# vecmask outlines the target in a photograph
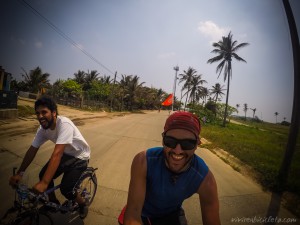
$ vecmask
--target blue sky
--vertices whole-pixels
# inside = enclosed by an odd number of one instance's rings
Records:
[[[211,53],[213,42],[217,42],[231,31],[235,41],[251,43],[248,47],[242,48],[238,53],[247,63],[233,61],[233,69],[229,99],[229,105],[241,104],[239,115],[244,115],[242,108],[243,104],[247,102],[249,108],[256,108],[256,115],[266,121],[275,122],[275,112],[279,112],[278,121],[282,121],[284,117],[290,122],[292,108],[293,84],[292,52],[288,26],[283,6],[280,0],[168,0],[161,1],[131,0],[123,1],[119,0],[89,0],[85,1],[71,0],[62,1],[36,0],[26,1],[34,8],[76,43],[77,47],[71,44],[43,20],[18,0],[2,0],[0,4],[1,8],[0,23],[1,28],[0,43],[1,54],[0,65],[17,79],[21,79],[22,67],[27,71],[40,66],[44,72],[49,73],[51,82],[61,79],[74,78],[73,74],[79,70],[89,71],[96,70],[102,75],[114,76],[115,70],[119,81],[122,74],[139,76],[141,82],[145,82],[144,86],[160,88],[167,92],[172,93],[175,73],[172,67],[179,65],[179,75],[190,66],[196,69],[207,82],[204,86],[210,89],[217,81],[226,87],[222,73],[219,79],[215,71],[217,64],[207,64],[207,60],[215,55]],[[300,10],[299,0],[290,0],[294,9]],[[79,50],[82,49],[97,60],[97,63]],[[180,98],[181,83],[177,87],[176,97]],[[252,110],[248,110],[247,116],[252,116]],[[224,96],[221,102],[226,102]],[[299,19],[300,12],[296,13]]]

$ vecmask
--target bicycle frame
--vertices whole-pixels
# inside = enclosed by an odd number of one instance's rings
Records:
[[[8,210],[5,215],[1,218],[0,222],[6,218],[9,214],[17,212],[16,217],[14,221],[20,220],[20,219],[29,215],[35,215],[35,218],[38,218],[37,214],[41,213],[40,210],[43,205],[49,207],[55,211],[59,211],[64,213],[69,212],[73,212],[79,208],[78,204],[73,200],[68,200],[62,205],[54,203],[49,201],[48,195],[53,192],[60,188],[61,184],[59,184],[49,189],[44,192],[45,193],[37,194],[35,193],[27,187],[27,193],[26,200],[20,197],[19,187],[19,185],[15,191],[15,198],[14,202],[13,207]],[[81,189],[77,188],[85,178],[89,178],[93,182],[94,186],[94,190],[91,195],[87,197],[91,197],[91,202],[95,195],[97,187],[97,179],[95,173],[98,168],[88,167],[82,174],[78,180],[74,189],[75,192]],[[15,174],[16,168],[13,168],[13,174]],[[85,190],[81,190],[83,195],[85,195]],[[43,214],[47,216],[44,211]],[[16,222],[11,222],[14,223]]]

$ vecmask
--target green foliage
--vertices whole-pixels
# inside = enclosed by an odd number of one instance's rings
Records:
[[[259,175],[259,180],[264,187],[275,191],[278,186],[277,179],[277,175],[280,167],[287,142],[288,132],[288,127],[280,125],[265,123],[260,123],[248,122],[248,126],[229,123],[226,128],[213,124],[207,124],[202,130],[202,136],[212,142],[212,144],[206,147],[213,149],[218,147],[223,149],[239,159],[246,164],[252,167]],[[298,138],[298,144],[291,167],[287,189],[292,192],[300,196],[300,180],[297,178],[300,170],[300,147],[299,149],[300,138]]]
[[[223,119],[224,117],[226,104],[222,103],[217,103],[217,116],[218,118],[222,118]],[[227,111],[227,117],[232,115],[233,113],[237,111],[236,108],[229,105],[228,104]]]
[[[62,82],[62,87],[65,92],[69,94],[67,95],[70,97],[78,97],[82,94],[82,90],[81,85],[76,82],[76,81],[69,79],[67,80]]]
[[[195,113],[199,118],[202,122],[203,125],[207,123],[215,124],[219,122],[219,121],[216,117],[214,112],[207,108],[200,105],[194,105],[191,109],[190,107],[190,112]]]
[[[111,85],[107,83],[102,83],[98,81],[92,81],[91,83],[91,87],[87,92],[92,99],[99,100],[104,100],[108,98],[111,93]]]

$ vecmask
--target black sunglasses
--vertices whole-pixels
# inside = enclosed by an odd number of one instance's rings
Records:
[[[173,149],[176,148],[177,144],[180,144],[182,150],[192,150],[196,147],[197,143],[197,140],[195,139],[176,139],[176,138],[164,135],[163,138],[163,143],[165,146]]]

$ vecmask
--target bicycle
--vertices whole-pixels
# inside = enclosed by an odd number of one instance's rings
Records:
[[[78,204],[73,200],[66,200],[62,205],[55,203],[49,201],[48,197],[49,193],[53,192],[59,188],[61,184],[59,184],[41,194],[36,194],[24,184],[19,184],[15,191],[15,198],[14,203],[12,208],[8,209],[4,216],[0,219],[0,224],[15,225],[54,225],[53,221],[50,215],[49,216],[49,211],[54,212],[60,212],[65,213],[69,212],[73,213],[79,210]],[[88,167],[82,174],[75,185],[74,190],[81,195],[81,197],[85,199],[89,206],[93,202],[97,189],[97,178],[95,172],[98,168]],[[13,168],[13,174],[15,174],[16,168]],[[12,218],[8,215],[13,215],[13,218]],[[47,210],[44,210],[46,206]]]

